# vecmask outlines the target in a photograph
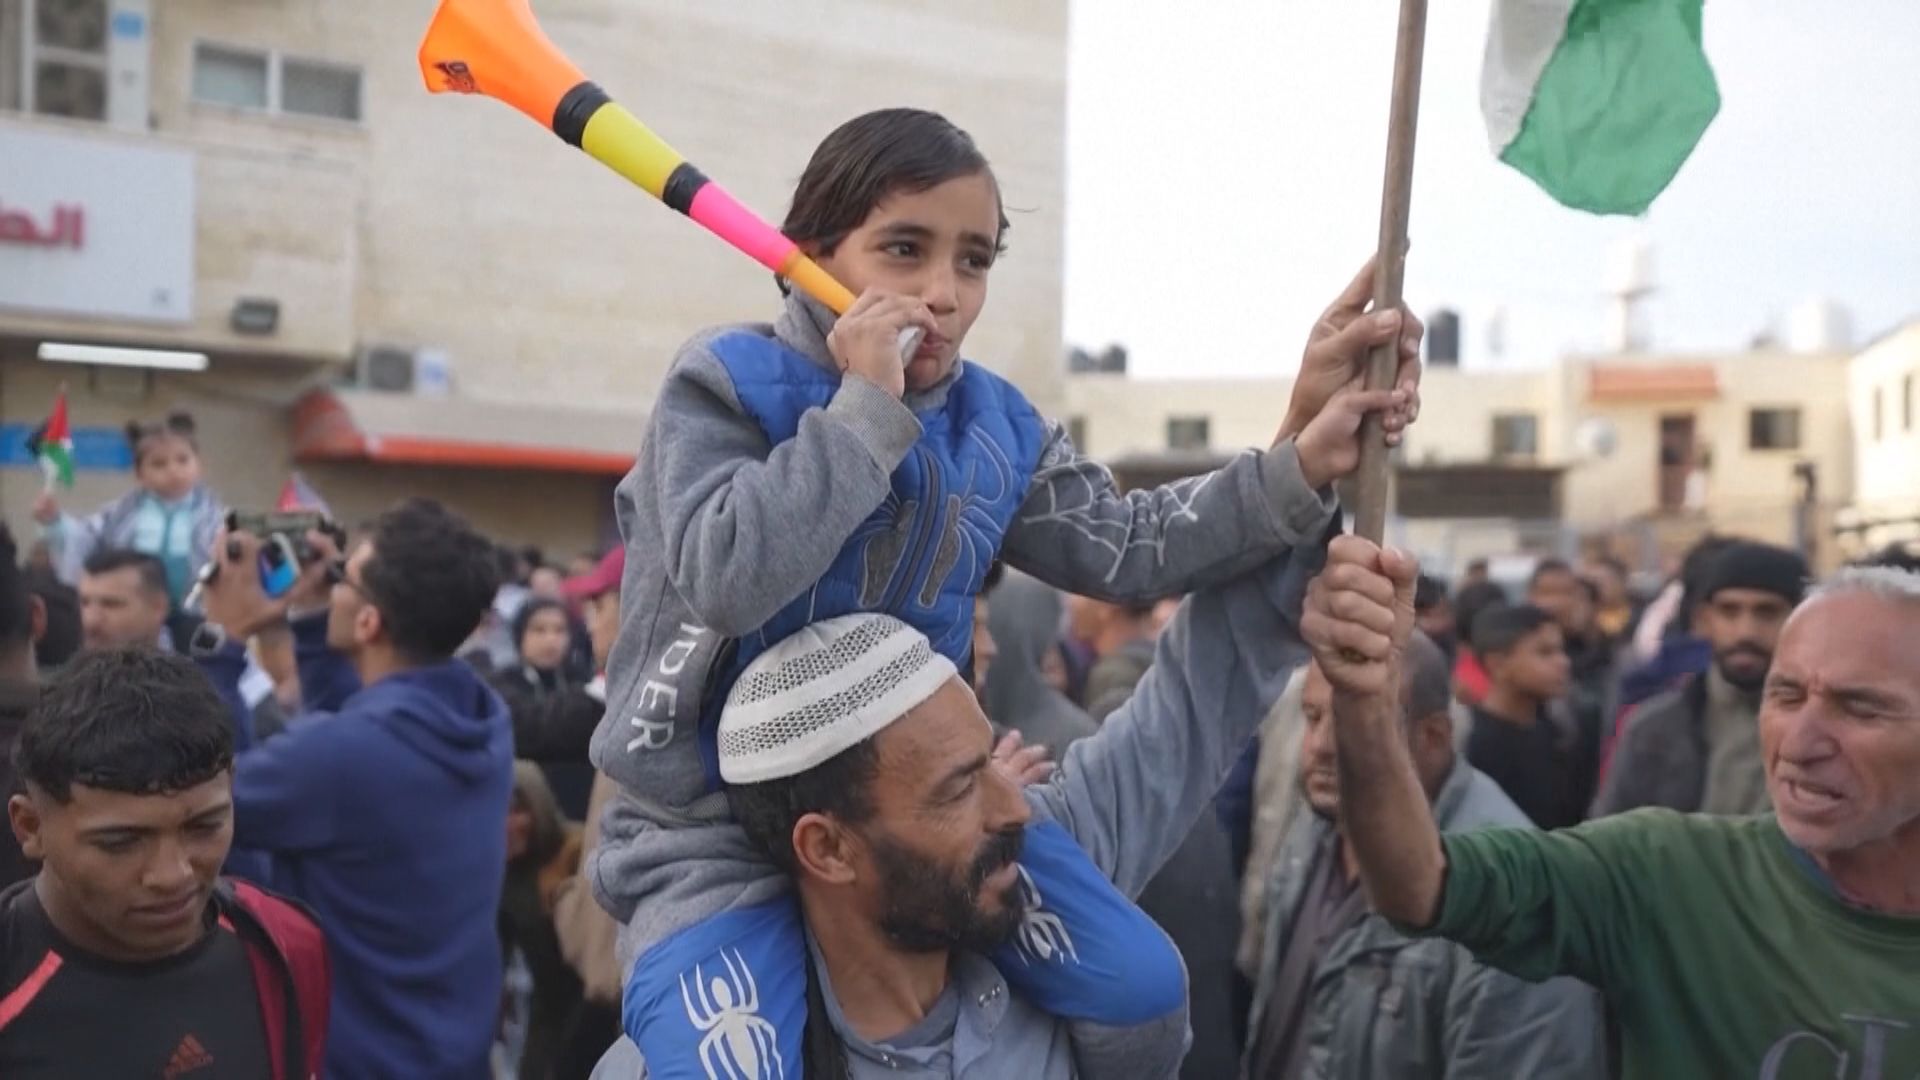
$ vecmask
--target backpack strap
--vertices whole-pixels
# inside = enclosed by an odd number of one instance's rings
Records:
[[[245,882],[223,879],[215,886],[215,903],[222,921],[233,929],[246,946],[268,1036],[269,1050],[279,1080],[305,1080],[318,1074],[326,1027],[330,978],[324,940],[314,917],[302,906]]]

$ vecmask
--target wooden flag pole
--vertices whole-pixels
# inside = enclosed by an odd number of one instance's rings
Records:
[[[1373,303],[1374,311],[1391,310],[1401,305],[1427,10],[1427,0],[1401,0],[1381,209]],[[1355,534],[1377,543],[1383,542],[1390,477],[1387,447],[1379,415],[1369,416],[1362,430],[1361,455],[1356,476]],[[1364,382],[1368,389],[1392,389],[1398,369],[1400,342],[1393,339],[1372,349]]]

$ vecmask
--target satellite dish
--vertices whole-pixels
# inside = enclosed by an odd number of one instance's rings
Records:
[[[1612,422],[1603,418],[1593,417],[1583,420],[1578,426],[1575,433],[1575,441],[1579,457],[1584,460],[1604,460],[1611,457],[1617,448],[1618,442],[1617,430]]]

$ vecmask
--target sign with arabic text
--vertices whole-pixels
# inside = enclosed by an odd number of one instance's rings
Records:
[[[0,325],[8,309],[159,323],[185,323],[192,317],[195,216],[193,155],[188,151],[104,131],[97,137],[35,130],[18,123],[0,123]]]

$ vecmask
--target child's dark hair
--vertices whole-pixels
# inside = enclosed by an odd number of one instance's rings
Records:
[[[134,454],[136,467],[144,456],[144,444],[151,440],[166,437],[183,439],[197,453],[199,449],[197,438],[197,425],[192,415],[184,411],[175,411],[158,420],[129,422],[126,428],[126,436]]]
[[[1472,647],[1479,656],[1484,657],[1511,652],[1524,639],[1545,627],[1555,624],[1553,618],[1540,608],[1530,605],[1498,606],[1481,612],[1473,621],[1471,631]]]
[[[1446,582],[1442,579],[1422,573],[1417,577],[1414,604],[1416,612],[1424,613],[1439,606],[1447,601],[1448,587]]]
[[[882,200],[895,193],[924,191],[956,178],[984,174],[993,181],[991,166],[968,134],[937,113],[908,107],[873,111],[845,123],[826,137],[815,151],[799,181],[781,231],[810,254],[831,255],[845,238],[862,224]],[[1002,208],[995,245],[1002,248],[1009,223]]]
[[[1484,612],[1508,604],[1508,598],[1500,586],[1491,582],[1483,582],[1463,587],[1455,596],[1453,601],[1457,628],[1470,649],[1478,655],[1479,651],[1473,636],[1478,617]]]
[[[43,687],[37,704],[23,724],[14,752],[14,767],[21,778],[60,802],[69,801],[74,784],[134,795],[173,794],[207,782],[232,766],[232,716],[204,674],[187,658],[150,649],[101,650],[82,654]]]

